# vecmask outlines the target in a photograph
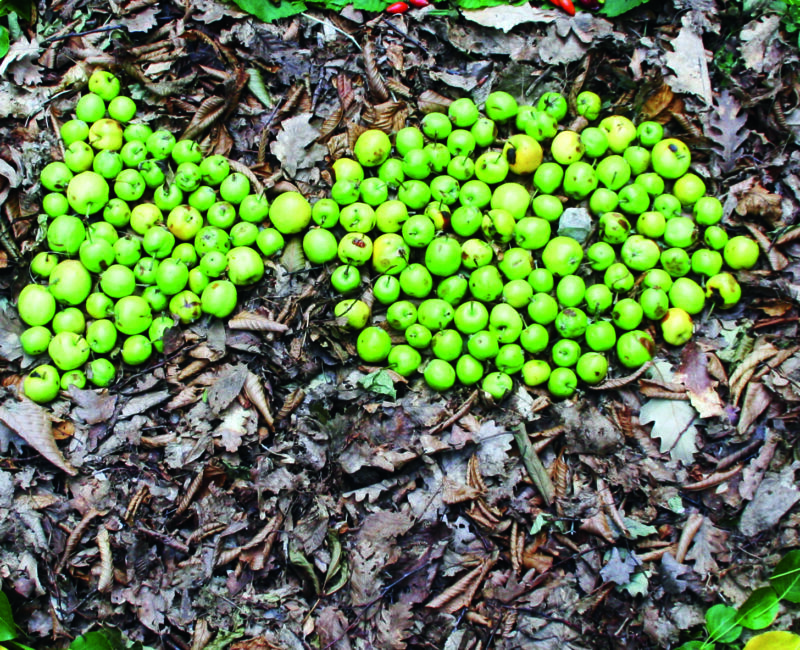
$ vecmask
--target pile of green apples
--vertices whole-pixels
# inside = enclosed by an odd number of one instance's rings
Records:
[[[717,198],[707,195],[704,180],[690,171],[691,153],[685,142],[665,135],[661,124],[648,120],[637,125],[621,114],[600,118],[601,98],[591,91],[577,96],[577,113],[585,118],[580,132],[559,126],[569,110],[566,99],[559,93],[545,92],[534,105],[521,105],[507,92],[493,92],[488,96],[482,113],[470,98],[456,99],[445,113],[427,113],[417,126],[403,127],[392,140],[382,131],[368,130],[357,139],[353,157],[336,160],[331,197],[317,201],[312,208],[313,227],[304,236],[304,248],[312,263],[340,262],[331,275],[332,286],[343,295],[334,310],[343,326],[359,332],[355,346],[363,362],[384,364],[406,378],[421,370],[429,387],[443,392],[455,384],[476,385],[499,400],[512,390],[516,376],[528,386],[545,386],[553,397],[569,397],[581,381],[594,386],[606,378],[612,353],[625,369],[636,369],[654,357],[659,336],[667,345],[682,345],[693,336],[693,319],[711,299],[719,308],[730,308],[741,299],[741,289],[732,271],[752,268],[759,258],[758,244],[747,236],[730,236],[720,224],[724,208]],[[567,207],[585,207],[591,218],[593,233],[584,243],[559,232],[559,221]]]
[[[136,121],[136,102],[120,93],[120,80],[108,71],[96,70],[90,77],[87,91],[77,102],[74,116],[59,129],[64,148],[63,161],[51,162],[41,171],[42,209],[46,216],[46,250],[36,254],[30,265],[31,282],[20,291],[17,304],[21,320],[28,326],[19,337],[25,354],[49,356],[50,363],[42,363],[24,378],[23,392],[35,402],[48,402],[72,385],[105,387],[112,383],[123,365],[138,366],[163,349],[165,332],[174,325],[191,323],[203,314],[224,318],[236,308],[239,288],[255,284],[264,276],[264,257],[273,255],[284,247],[284,236],[305,230],[310,221],[311,205],[299,192],[284,192],[271,203],[262,194],[253,192],[247,175],[232,171],[228,160],[219,154],[204,157],[197,143],[188,139],[177,141],[173,134]]]

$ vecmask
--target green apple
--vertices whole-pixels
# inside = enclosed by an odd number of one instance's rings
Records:
[[[622,365],[628,368],[637,368],[652,360],[655,352],[655,344],[652,337],[648,332],[640,330],[633,330],[623,333],[618,339],[616,345],[617,356]]]
[[[542,253],[542,262],[547,269],[557,276],[562,276],[574,274],[583,259],[583,250],[580,243],[576,240],[570,237],[564,236],[557,236],[549,241]]]
[[[663,177],[669,179],[677,179],[687,172],[691,163],[691,154],[687,145],[681,141],[675,138],[669,138],[658,141],[653,147],[651,158],[651,163],[654,171]]]
[[[116,344],[118,330],[112,321],[106,318],[93,321],[88,325],[86,332],[86,339],[90,348],[94,353],[101,354],[105,354],[113,350]]]
[[[233,283],[223,280],[218,280],[210,283],[203,291],[201,298],[201,308],[203,312],[219,318],[225,318],[233,312],[236,306],[238,298],[236,287]]]
[[[628,162],[620,155],[611,155],[602,159],[596,167],[596,173],[598,181],[610,189],[615,191],[619,190],[627,184],[631,176],[631,168]]]
[[[660,262],[663,269],[673,278],[681,277],[687,275],[691,269],[691,262],[688,254],[683,248],[672,248],[662,251]]]
[[[432,334],[430,330],[421,324],[414,323],[405,330],[404,335],[407,343],[415,349],[425,349],[429,346],[432,339]]]
[[[487,265],[472,270],[469,277],[469,287],[471,295],[477,300],[484,302],[492,302],[498,299],[502,292],[504,284],[503,280],[497,267],[492,265]]]
[[[555,298],[546,293],[535,293],[528,306],[528,315],[533,322],[543,325],[547,325],[553,322],[558,314],[558,304]]]
[[[535,268],[528,277],[528,281],[535,292],[548,292],[552,290],[554,286],[554,278],[552,272],[545,268]]]
[[[481,302],[474,300],[469,300],[457,306],[454,313],[454,324],[459,331],[465,334],[473,334],[487,327],[489,319],[489,313],[485,305]]]
[[[313,264],[324,264],[337,258],[338,248],[338,243],[334,234],[329,230],[322,228],[315,228],[307,231],[303,237],[302,246],[307,259]]]
[[[340,261],[344,264],[349,264],[355,266],[362,266],[372,258],[373,244],[371,239],[368,235],[357,232],[348,232],[343,236],[339,242],[337,252]]]
[[[405,331],[417,322],[417,308],[415,304],[407,300],[398,300],[390,305],[386,314],[386,322],[394,329],[400,331]],[[428,343],[430,340],[430,330],[426,329],[429,334]]]
[[[134,118],[135,116],[137,108],[135,103],[131,98],[123,96],[117,96],[110,101],[108,105],[108,113],[110,117],[121,122],[127,122]]]
[[[123,170],[124,164],[118,151],[105,150],[101,150],[94,156],[92,166],[93,171],[99,174],[108,180],[113,180]]]
[[[156,271],[156,285],[164,295],[169,296],[173,295],[183,290],[188,283],[189,271],[186,265],[181,261],[171,257],[161,260]]]
[[[513,389],[513,380],[509,375],[503,372],[498,371],[487,374],[484,378],[481,384],[482,390],[497,401],[504,399]]]
[[[60,310],[54,315],[51,325],[54,333],[58,333],[64,331],[70,331],[79,334],[83,334],[86,327],[86,323],[85,318],[81,310],[75,307],[70,307]]]
[[[92,282],[90,274],[79,260],[63,260],[51,272],[49,278],[49,293],[60,303],[75,306],[79,305],[85,301],[91,290]],[[32,324],[45,324],[43,323],[28,323]]]
[[[409,377],[418,369],[422,361],[420,353],[412,346],[405,344],[400,344],[392,347],[387,357],[387,367],[393,370],[403,377]]]
[[[47,190],[61,192],[66,190],[70,182],[74,177],[73,173],[65,163],[58,161],[46,164],[40,175],[40,180],[42,184]]]
[[[602,105],[602,100],[596,93],[589,91],[583,91],[578,94],[576,98],[576,112],[590,121],[596,120],[600,113]]]
[[[583,161],[579,161],[571,164],[567,167],[564,173],[563,185],[564,193],[570,198],[577,200],[581,200],[590,195],[595,189],[598,183],[598,179],[594,169],[590,164]]]
[[[175,326],[175,322],[171,316],[159,316],[154,319],[148,330],[148,337],[153,345],[153,347],[157,352],[162,353],[164,350],[164,337],[166,332],[171,328]]]
[[[54,335],[48,346],[48,353],[56,367],[63,371],[73,370],[80,367],[88,360],[90,353],[90,349],[85,339],[80,334],[64,331]]]
[[[23,382],[23,389],[26,396],[33,401],[37,403],[46,403],[52,401],[58,395],[60,384],[60,378],[57,370],[52,366],[46,364],[39,366],[30,372],[25,378]]]
[[[551,371],[549,364],[543,360],[532,359],[525,362],[521,370],[521,374],[524,382],[527,386],[538,386],[546,382],[549,378]]]
[[[395,233],[385,233],[380,235],[374,240],[373,244],[372,265],[376,272],[392,275],[399,274],[408,264],[410,253],[410,249],[401,236]],[[460,245],[457,252],[460,254]],[[323,232],[330,234],[328,230]],[[335,243],[335,237],[331,236]]]
[[[668,220],[681,215],[682,210],[682,206],[679,200],[673,194],[660,194],[653,199],[653,204],[652,209],[661,213]]]
[[[412,298],[424,298],[428,296],[432,290],[433,282],[431,274],[427,268],[422,264],[418,263],[410,263],[400,274],[399,279],[402,292]]]
[[[235,285],[240,286],[253,284],[257,282],[263,277],[265,269],[263,261],[259,253],[249,247],[236,247],[227,252],[228,268],[228,279]]]
[[[483,376],[484,372],[483,364],[470,354],[463,354],[457,361],[455,369],[457,378],[460,383],[466,386],[471,386],[477,384]]]
[[[589,201],[589,210],[596,215],[601,215],[607,212],[611,212],[616,210],[619,204],[619,198],[616,192],[605,187],[598,187],[591,195]]]
[[[706,186],[703,180],[695,174],[691,173],[686,173],[675,180],[672,190],[672,193],[676,196],[683,206],[692,206],[706,193]]]
[[[75,216],[71,215],[62,215],[52,220],[47,229],[47,244],[51,251],[68,255],[73,255],[78,252],[85,238],[86,231],[82,220]]]
[[[93,171],[84,171],[73,177],[69,182],[66,195],[71,208],[79,215],[83,216],[93,214],[104,208],[109,199],[109,185],[105,178]]]
[[[244,174],[240,172],[234,172],[227,176],[221,183],[219,189],[219,193],[222,200],[229,202],[238,206],[251,191],[251,186],[249,178]],[[198,182],[202,177],[202,173],[198,171]]]
[[[151,342],[148,337],[142,334],[127,337],[122,346],[121,353],[123,362],[129,365],[140,365],[146,362],[151,356],[153,347]]]
[[[98,387],[108,387],[114,380],[116,376],[116,370],[112,362],[104,358],[98,358],[89,363],[86,375],[89,381],[94,385]]]
[[[472,205],[463,205],[456,208],[451,215],[450,223],[451,227],[456,234],[463,237],[470,237],[480,230],[483,220],[483,215],[479,209]]]
[[[662,319],[660,324],[663,338],[665,342],[671,345],[680,346],[690,340],[693,334],[693,322],[691,317],[685,310],[675,307],[671,307]]]
[[[655,211],[648,211],[639,215],[636,222],[636,231],[641,235],[653,239],[657,239],[663,236],[666,229],[666,219],[662,213]]]
[[[203,182],[208,185],[213,186],[219,186],[224,179],[230,174],[230,164],[225,156],[219,154],[215,154],[203,159],[199,164]]]
[[[92,168],[94,154],[92,149],[89,145],[82,141],[75,141],[64,150],[64,162],[74,173],[78,173],[86,171]]]
[[[594,351],[607,351],[614,348],[617,338],[615,329],[612,323],[608,321],[596,321],[589,324],[584,334],[584,338],[588,347]]]
[[[459,200],[462,206],[472,206],[479,209],[484,207],[490,203],[492,194],[491,188],[484,182],[478,179],[474,179],[466,182],[462,185],[459,194]]]
[[[565,130],[558,133],[552,141],[550,148],[551,154],[555,162],[566,166],[578,161],[584,156],[585,147],[580,136],[577,132],[569,130]]]
[[[565,367],[554,368],[549,377],[547,383],[547,387],[550,394],[557,398],[567,398],[574,394],[577,388],[577,377],[575,373],[571,368]]]
[[[669,291],[673,282],[672,276],[666,271],[662,269],[653,269],[648,271],[643,275],[642,284],[647,288],[660,289],[664,291]]]
[[[723,250],[723,256],[726,264],[733,270],[750,269],[754,267],[758,260],[759,252],[758,244],[753,240],[744,236],[735,236],[726,243]]]
[[[41,354],[46,351],[52,337],[52,334],[49,329],[41,325],[38,325],[25,329],[20,336],[20,343],[25,354],[34,356]]]
[[[60,129],[60,135],[65,146],[67,147],[77,141],[85,141],[88,137],[89,131],[89,127],[87,123],[78,119],[72,119],[65,122]]]
[[[653,121],[644,121],[639,124],[637,128],[637,136],[643,147],[651,147],[658,143],[663,137],[663,127],[660,123]]]
[[[633,215],[639,215],[650,209],[650,196],[642,186],[637,184],[629,184],[621,189],[618,194],[619,200],[619,208],[622,212]]]
[[[359,190],[361,200],[373,207],[377,207],[388,200],[389,191],[389,187],[387,183],[378,177],[369,177],[360,183]],[[312,220],[313,218],[313,206],[312,208]]]
[[[660,320],[667,313],[669,306],[668,294],[663,289],[646,288],[639,297],[639,302],[644,316],[652,320]]]
[[[452,275],[441,280],[436,290],[437,296],[455,306],[459,305],[466,294],[468,289],[468,282],[467,278],[461,275]]]
[[[392,189],[397,189],[405,180],[405,176],[403,169],[402,161],[396,158],[388,158],[378,169],[378,177]]]
[[[602,241],[593,243],[586,251],[586,256],[589,263],[589,267],[593,270],[598,271],[604,271],[616,261],[616,251],[608,242]]]
[[[491,240],[503,243],[513,240],[516,223],[512,214],[506,209],[490,209],[484,216],[481,223],[481,229],[486,237]]]
[[[423,134],[418,127],[412,126],[407,126],[399,130],[395,135],[395,147],[398,155],[403,156],[409,151],[415,149],[422,149],[425,143]],[[336,170],[334,165],[334,172]]]
[[[285,242],[283,235],[279,231],[274,228],[263,228],[258,233],[256,240],[256,244],[263,255],[269,257],[279,252],[284,248]]]
[[[538,110],[544,111],[553,116],[556,121],[560,121],[566,116],[568,109],[568,104],[566,99],[561,93],[550,91],[544,93],[539,99],[536,106]]]
[[[612,115],[601,120],[598,126],[606,133],[609,144],[609,149],[614,153],[621,154],[633,141],[636,136],[636,127],[628,118],[618,115]]]
[[[117,151],[121,149],[124,143],[123,130],[119,122],[115,119],[100,119],[91,124],[89,131],[88,138],[89,143],[93,148],[98,150]]]
[[[641,175],[647,171],[650,165],[651,154],[649,150],[640,146],[630,145],[623,151],[623,156],[630,166],[632,174],[635,176]]]
[[[114,319],[115,325],[120,332],[127,335],[131,335],[138,334],[148,329],[152,321],[152,313],[149,303],[142,296],[128,295],[119,299],[116,304],[114,310]]]
[[[605,155],[608,149],[608,139],[605,131],[597,127],[587,127],[580,132],[580,141],[584,148],[585,155],[591,158],[596,159],[600,158]]]
[[[488,184],[495,184],[503,182],[509,173],[509,164],[502,152],[489,150],[481,154],[475,161],[475,175],[477,179]]]
[[[511,136],[507,140],[503,150],[504,155],[509,164],[509,169],[512,173],[520,175],[526,175],[531,174],[542,164],[543,152],[541,145],[532,137],[523,133],[519,133]]]
[[[341,293],[345,294],[355,290],[361,285],[361,277],[359,269],[355,266],[344,264],[337,267],[331,274],[331,283],[335,290]]]
[[[546,327],[538,323],[532,323],[525,328],[520,334],[519,341],[522,347],[528,352],[532,354],[538,354],[546,350],[549,344],[549,333]]]
[[[312,206],[311,220],[320,227],[329,228],[335,227],[338,223],[340,210],[338,205],[333,199],[327,198],[317,200]],[[210,216],[208,216],[210,222]]]
[[[642,306],[635,300],[631,298],[623,298],[615,304],[611,315],[612,321],[617,328],[623,330],[632,330],[640,326],[644,314]]]
[[[705,304],[705,293],[701,287],[692,279],[685,277],[680,277],[675,280],[668,293],[670,302],[672,306],[681,308],[689,314],[694,315],[701,312]]]
[[[706,296],[714,299],[717,304],[724,308],[730,308],[737,304],[741,298],[742,294],[741,288],[736,279],[732,274],[725,272],[718,273],[709,278],[706,284]]]
[[[524,309],[529,304],[533,297],[534,293],[533,289],[526,279],[519,278],[509,281],[504,285],[502,295],[503,301],[517,309]]]
[[[463,346],[463,340],[461,335],[456,329],[444,329],[434,333],[431,343],[431,351],[435,357],[448,361],[455,361],[461,354]]]
[[[365,167],[375,167],[380,165],[388,158],[392,148],[391,142],[389,138],[384,132],[377,129],[369,129],[361,134],[358,138],[354,146],[353,151],[356,158],[361,165]]]
[[[370,205],[360,202],[355,202],[342,208],[339,219],[340,225],[348,232],[368,233],[376,226],[376,215],[375,211]]]
[[[188,324],[198,319],[202,314],[202,305],[200,297],[189,290],[185,290],[171,297],[169,304],[169,313],[180,320],[181,323]]]
[[[373,284],[373,294],[378,301],[384,305],[390,305],[398,300],[400,295],[401,289],[399,280],[396,276],[390,275],[380,275]]]
[[[696,223],[703,226],[713,226],[721,221],[723,214],[723,208],[722,204],[718,198],[710,196],[704,196],[697,199],[694,204],[693,211]]]
[[[697,227],[694,221],[686,217],[675,217],[667,221],[663,238],[664,242],[671,247],[684,248],[689,248],[697,241],[699,234]]]
[[[85,307],[88,315],[94,319],[102,319],[107,317],[113,315],[114,300],[104,293],[98,291],[89,295],[86,300]]]
[[[575,339],[583,336],[588,325],[588,318],[585,312],[579,308],[575,307],[571,307],[562,310],[558,313],[554,322],[554,326],[557,332],[564,338],[571,339]]]
[[[356,342],[356,346],[357,352],[360,358],[367,363],[379,363],[385,360],[391,350],[391,339],[388,333],[382,328],[375,326],[370,326],[365,328],[360,332]]]
[[[515,342],[518,338],[524,328],[524,324],[521,316],[518,311],[509,305],[504,303],[500,303],[491,308],[489,319],[489,331],[497,335],[499,343],[505,344]]]
[[[497,123],[505,123],[516,116],[518,109],[518,104],[515,98],[507,92],[503,91],[494,91],[486,97],[484,108],[484,112],[489,119]]]
[[[545,219],[537,217],[524,217],[516,222],[514,233],[514,240],[517,246],[523,249],[530,250],[537,250],[543,248],[551,238],[552,229],[549,221]]]
[[[521,346],[515,343],[512,343],[501,346],[494,360],[496,368],[501,372],[511,375],[518,373],[524,365],[525,361],[525,354]]]
[[[453,319],[454,315],[454,307],[444,300],[437,298],[428,298],[420,303],[417,312],[417,321],[432,331],[438,331],[447,327]]]
[[[579,343],[570,339],[561,339],[553,344],[551,352],[551,357],[554,365],[558,367],[570,367],[575,366],[581,355],[581,349]]]
[[[621,258],[624,264],[633,271],[645,271],[655,267],[659,262],[661,254],[658,244],[654,241],[640,235],[632,235],[626,239],[622,245],[620,252]]]
[[[174,183],[172,184],[162,184],[155,189],[153,196],[153,202],[160,210],[168,212],[183,203],[184,196],[183,191]]]
[[[621,263],[612,263],[605,271],[603,281],[614,293],[623,293],[628,291],[633,287],[635,280],[633,275],[625,264]]]
[[[499,350],[499,342],[497,333],[487,330],[480,330],[469,337],[467,341],[467,346],[469,354],[476,358],[477,360],[482,361],[496,357]]]
[[[429,361],[424,368],[423,375],[428,386],[434,390],[439,391],[446,391],[454,385],[456,378],[456,373],[454,368],[449,362],[442,359],[434,358]]]
[[[48,216],[52,218],[66,214],[70,208],[69,203],[65,195],[57,192],[50,192],[43,197],[42,202],[42,209]]]
[[[456,238],[447,236],[441,236],[436,238],[426,247],[424,262],[426,266],[432,275],[442,277],[446,277],[452,275],[457,272],[461,265],[461,256],[462,254],[461,245]],[[409,253],[408,248],[404,248],[406,261]]]
[[[475,269],[490,264],[494,256],[494,250],[488,242],[478,239],[468,239],[462,245],[462,265],[467,269]]]
[[[117,175],[114,184],[114,191],[117,197],[125,201],[137,201],[142,198],[147,188],[147,186],[141,174],[135,169],[125,169]]]
[[[635,177],[634,182],[635,183],[642,186],[650,196],[658,196],[664,193],[665,185],[664,180],[661,176],[654,172],[640,173]]]
[[[493,209],[503,209],[511,213],[515,220],[522,219],[526,214],[530,200],[530,194],[527,188],[519,183],[512,182],[508,182],[500,185],[495,188],[492,194],[490,204]]]
[[[146,143],[147,139],[153,132],[152,128],[148,125],[143,123],[133,123],[125,126],[123,133],[124,138],[126,142],[135,141]]]
[[[611,307],[614,297],[609,287],[604,284],[598,283],[589,286],[586,290],[584,296],[586,304],[586,309],[587,313],[593,316],[604,313]]]
[[[723,261],[722,255],[719,252],[714,250],[701,248],[694,251],[691,256],[691,268],[693,273],[707,277],[714,276],[721,272]]]
[[[578,360],[576,367],[576,373],[581,380],[590,385],[597,385],[606,377],[608,369],[608,362],[605,356],[596,352],[586,352]]]

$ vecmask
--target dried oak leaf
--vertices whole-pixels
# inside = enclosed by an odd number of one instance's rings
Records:
[[[411,632],[412,616],[411,603],[397,602],[380,610],[380,614],[373,619],[375,629],[373,647],[389,650],[404,650],[407,646],[405,639]]]
[[[326,151],[324,146],[312,144],[320,137],[320,130],[309,123],[313,113],[307,112],[287,119],[282,122],[282,129],[270,147],[271,151],[280,161],[284,174],[289,177],[294,177],[298,170],[310,167],[324,159]],[[312,145],[310,149],[305,151],[308,146]]]
[[[744,216],[761,216],[772,222],[779,221],[782,216],[782,197],[780,194],[772,193],[758,183],[739,198],[735,209],[737,214]]]
[[[36,38],[29,40],[22,36],[12,44],[0,63],[0,75],[4,75],[7,71],[11,73],[17,86],[35,86],[41,84],[42,78],[40,67],[35,61],[39,54],[39,44]]]
[[[726,549],[725,542],[729,534],[717,528],[712,524],[709,518],[705,517],[699,529],[694,537],[692,546],[686,556],[686,560],[694,560],[694,571],[704,577],[712,573],[717,573],[718,567],[713,555],[722,552]]]
[[[723,90],[714,105],[715,109],[710,118],[708,129],[712,147],[719,160],[720,169],[727,174],[734,169],[739,156],[740,150],[750,135],[750,130],[745,127],[746,121],[746,116],[740,113],[740,106],[738,100],[727,90]]]
[[[707,368],[708,362],[706,354],[696,342],[690,342],[684,346],[681,355],[681,364],[675,379],[685,386],[692,405],[698,412],[699,417],[704,418],[716,417],[724,414],[724,404],[714,388],[714,383],[709,375]]]
[[[661,439],[660,452],[669,452],[673,460],[680,461],[687,465],[691,464],[697,449],[696,443],[697,431],[694,424],[697,414],[692,405],[684,401],[661,399],[651,399],[641,407],[639,418],[641,424],[653,423],[652,436]]]
[[[619,549],[615,547],[612,551],[610,558],[606,565],[600,571],[600,575],[605,582],[612,582],[619,585],[624,585],[630,583],[633,572],[642,564],[633,553],[627,554],[624,561],[620,554]]]
[[[7,400],[0,408],[0,418],[8,427],[12,429],[47,460],[60,469],[72,476],[76,475],[77,471],[63,456],[55,441],[53,433],[52,422],[46,410],[24,397],[21,401]]]

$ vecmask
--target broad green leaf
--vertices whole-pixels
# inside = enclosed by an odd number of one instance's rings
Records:
[[[509,4],[503,0],[456,0],[456,4],[461,8],[465,10],[473,10]]]
[[[269,0],[234,0],[235,4],[244,11],[260,19],[265,22],[272,22],[281,18],[292,16],[305,11],[306,7],[305,3],[300,0],[280,0],[276,3]]]
[[[800,650],[800,636],[787,631],[771,631],[756,636],[750,639],[745,646],[743,650]]]
[[[715,646],[713,643],[696,640],[682,644],[675,650],[714,650]]]
[[[354,9],[358,10],[378,13],[383,11],[389,2],[385,0],[353,0],[352,4]],[[348,5],[348,2],[343,3]]]
[[[391,377],[385,369],[381,369],[364,376],[359,380],[359,384],[365,389],[375,393],[388,396],[392,399],[396,399],[396,391]]]
[[[776,567],[770,579],[771,584],[780,599],[786,599],[793,603],[800,603],[800,550],[795,550],[788,553],[784,557]]]
[[[775,619],[779,610],[780,602],[777,595],[772,587],[765,587],[755,590],[745,602],[739,607],[738,614],[737,623],[747,628],[757,630],[762,629],[770,625]]]
[[[5,15],[12,12],[26,20],[31,20],[33,0],[0,0],[0,16]]]
[[[705,619],[709,637],[714,641],[722,643],[732,644],[738,639],[742,632],[742,627],[736,624],[736,620],[738,613],[735,608],[722,604],[718,604],[711,607],[706,613]]]
[[[607,0],[600,12],[602,14],[609,17],[615,17],[627,12],[649,1],[650,0]]]
[[[103,630],[89,632],[77,638],[69,645],[69,650],[119,650],[117,646],[111,642],[109,638]]]
[[[10,46],[9,34],[8,30],[4,27],[0,25],[0,58],[5,56],[9,50]]]
[[[6,595],[2,592],[0,592],[0,642],[10,641],[18,636],[17,629],[13,617],[10,604]]]

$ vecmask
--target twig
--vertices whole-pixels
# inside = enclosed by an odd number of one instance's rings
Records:
[[[429,53],[428,49],[419,41],[410,35],[402,31],[384,16],[381,16],[382,20],[388,27],[406,40],[407,40],[427,54]]]
[[[300,16],[301,15],[319,24],[327,26],[340,33],[353,42],[358,50],[361,51],[362,48],[354,37],[335,25],[328,21],[319,19],[304,12],[301,12]]]
[[[524,424],[520,424],[517,429],[513,434],[519,448],[523,463],[530,477],[537,488],[548,505],[552,505],[555,497],[555,488],[547,472],[537,454],[529,438]]]
[[[94,28],[78,32],[72,32],[65,34],[53,36],[43,40],[41,43],[42,45],[51,43],[56,41],[68,39],[74,37],[79,37],[90,34],[95,33],[118,30],[123,30],[127,31],[127,27],[122,24],[115,24],[106,26]]]

